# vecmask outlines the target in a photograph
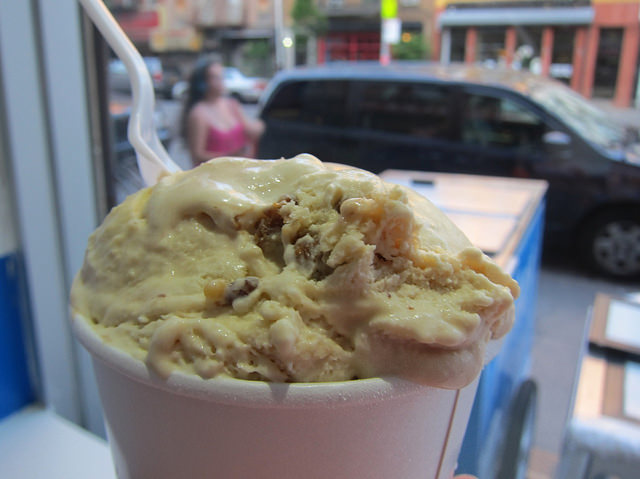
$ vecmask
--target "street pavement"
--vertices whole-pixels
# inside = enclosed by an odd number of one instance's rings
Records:
[[[624,297],[640,291],[640,285],[636,282],[622,282],[608,280],[591,274],[566,256],[546,254],[541,268],[536,309],[536,325],[533,345],[531,375],[537,382],[539,389],[536,431],[534,445],[539,455],[546,459],[547,464],[554,465],[561,454],[565,430],[572,404],[572,396],[589,321],[589,316],[595,297],[598,292]],[[535,477],[553,477],[543,475]]]
[[[614,281],[593,275],[561,252],[546,252],[543,259],[538,290],[537,319],[532,355],[531,375],[539,385],[539,399],[534,446],[535,448],[532,467],[537,470],[530,474],[530,478],[551,478],[553,467],[561,455],[565,429],[572,406],[572,394],[576,379],[590,313],[595,296],[599,292],[623,297],[640,292],[640,283]],[[616,108],[610,101],[595,100],[596,105],[610,114],[613,119],[623,125],[640,127],[640,109],[630,108]]]

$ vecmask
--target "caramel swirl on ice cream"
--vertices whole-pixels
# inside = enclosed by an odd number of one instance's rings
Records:
[[[323,163],[309,155],[273,161],[218,157],[194,169],[163,178],[156,186],[142,190],[113,209],[89,240],[84,265],[74,281],[71,300],[74,312],[89,321],[104,341],[145,362],[153,372],[165,378],[175,370],[209,378],[220,376],[277,382],[336,381],[392,375],[439,387],[458,388],[470,383],[480,371],[487,342],[505,335],[513,321],[513,302],[520,291],[516,282],[470,242],[452,222],[426,199],[401,186],[389,184],[369,172],[341,165]]]

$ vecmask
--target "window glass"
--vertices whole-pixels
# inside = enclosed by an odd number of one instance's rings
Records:
[[[554,27],[554,33],[552,57],[550,69],[550,76],[554,78],[569,84],[573,73],[573,59],[576,30],[574,27]]]
[[[395,133],[409,134],[413,136],[428,138],[448,138],[450,129],[451,115],[448,91],[443,86],[404,82],[364,82],[362,90],[361,100],[357,117],[358,126],[369,129]]]
[[[469,94],[465,97],[462,128],[462,142],[487,146],[493,146],[509,148],[534,148],[542,144],[542,137],[547,129],[541,118],[525,107],[508,99],[482,95]]]
[[[478,35],[477,44],[476,61],[483,62],[498,62],[505,57],[505,43],[506,29],[503,27],[486,27],[477,29]]]
[[[285,84],[276,94],[266,110],[266,117],[278,120],[297,120],[300,118],[303,105],[302,102],[302,94],[307,86],[307,82],[295,82],[293,83]]]
[[[567,88],[551,84],[541,84],[531,91],[532,98],[549,112],[556,116],[581,136],[586,141],[607,149],[617,149],[624,145],[627,134],[623,126],[610,120],[609,116],[579,94]]]
[[[465,54],[466,32],[466,28],[451,28],[451,45],[450,62],[460,62],[464,61]]]
[[[303,122],[317,125],[332,126],[345,126],[347,122],[347,96],[349,83],[346,81],[339,80],[337,81],[314,81],[308,82],[303,94],[304,109],[301,119]]]
[[[348,81],[307,81],[291,83],[282,88],[277,94],[267,111],[267,117],[273,119],[297,121],[310,124],[329,126],[346,126],[346,111],[348,87]]]
[[[613,98],[615,93],[618,73],[621,56],[622,42],[624,32],[622,28],[601,28],[600,33],[597,54],[593,88],[593,96],[603,98]]]

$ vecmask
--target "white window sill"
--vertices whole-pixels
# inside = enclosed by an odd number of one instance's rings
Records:
[[[52,411],[41,406],[29,406],[0,421],[0,477],[17,479],[38,478],[59,479],[85,479],[89,477],[97,479],[115,479],[116,477],[109,448],[106,442],[74,424],[58,416]]]

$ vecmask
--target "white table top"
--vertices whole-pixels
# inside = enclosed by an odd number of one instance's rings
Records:
[[[384,180],[411,188],[428,199],[445,213],[466,235],[474,245],[493,257],[502,267],[506,267],[513,254],[514,250],[541,201],[546,191],[547,183],[540,180],[495,177],[398,170],[386,170],[380,175]]]
[[[115,479],[116,477],[109,448],[105,441],[57,415],[53,410],[34,405],[25,408],[0,421],[0,478],[21,479],[45,478],[50,479]]]

